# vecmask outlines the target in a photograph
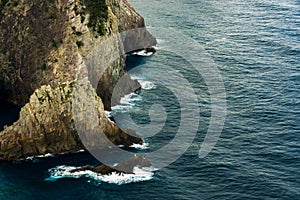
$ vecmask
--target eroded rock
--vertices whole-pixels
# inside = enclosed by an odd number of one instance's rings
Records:
[[[90,94],[85,98],[85,102],[93,102],[96,117],[99,121],[98,125],[113,144],[128,146],[134,143],[142,143],[141,138],[130,136],[116,126],[117,125],[106,117],[103,109],[110,109],[113,89],[118,81],[125,73],[125,58],[124,53],[133,46],[139,46],[145,48],[155,45],[156,41],[145,29],[141,29],[140,35],[132,34],[114,41],[113,45],[108,45],[99,51],[99,45],[106,38],[116,33],[144,26],[144,20],[132,7],[126,0],[94,1],[103,5],[105,13],[100,13],[94,25],[90,23],[91,12],[99,12],[94,10],[89,10],[85,0],[62,0],[39,2],[32,0],[25,0],[15,4],[7,3],[1,10],[0,25],[0,98],[15,104],[23,106],[20,113],[20,119],[11,126],[5,128],[0,134],[0,160],[11,160],[49,153],[54,153],[72,152],[84,148],[78,134],[75,117],[78,117],[77,121],[83,120],[82,116],[73,113],[75,85],[85,78],[89,78],[84,83],[91,86]],[[139,87],[137,83],[128,79],[128,93],[132,89]],[[102,73],[97,76],[91,76],[96,70],[90,70],[89,66],[93,66]],[[102,65],[93,65],[93,61],[99,61]],[[100,53],[97,57],[91,56],[93,52]],[[89,121],[83,121],[88,128]],[[84,67],[88,70],[82,73]]]
[[[115,173],[120,174],[134,174],[134,167],[138,167],[140,168],[147,167],[151,167],[151,163],[144,157],[140,156],[135,156],[128,160],[124,161],[120,163],[114,167],[107,166],[105,165],[101,165],[94,167],[90,165],[87,165],[81,168],[77,169],[71,171],[71,173],[75,173],[76,172],[89,170],[103,175],[109,175],[115,172]]]

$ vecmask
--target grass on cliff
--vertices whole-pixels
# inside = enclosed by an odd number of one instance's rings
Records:
[[[0,15],[2,11],[9,0],[0,0]]]
[[[0,15],[2,11],[6,5],[9,1],[10,0],[0,0]],[[9,2],[11,3],[7,5],[13,5],[15,7],[19,5],[19,0],[14,0],[13,2]]]
[[[88,27],[102,36],[106,34],[104,22],[107,21],[108,17],[108,8],[105,2],[105,0],[81,0],[84,5],[86,6],[86,10],[90,15],[89,24],[88,22]]]

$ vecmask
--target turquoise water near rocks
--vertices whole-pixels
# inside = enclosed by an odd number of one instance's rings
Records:
[[[170,142],[177,132],[180,121],[180,106],[171,91],[159,84],[147,79],[152,74],[165,75],[157,67],[159,63],[181,72],[193,87],[199,99],[200,117],[199,129],[192,145],[177,161],[165,168],[147,175],[150,180],[120,185],[95,179],[91,177],[71,178],[62,178],[55,181],[45,181],[51,174],[47,171],[61,165],[80,166],[97,163],[88,153],[41,158],[14,163],[0,162],[0,199],[177,199],[300,199],[300,29],[300,2],[295,0],[276,1],[258,0],[230,0],[226,1],[186,0],[181,1],[165,0],[143,1],[131,0],[135,7],[145,18],[148,26],[154,28],[171,27],[196,41],[208,52],[222,75],[227,97],[227,116],[221,136],[213,150],[207,157],[199,159],[198,153],[207,130],[211,113],[210,97],[203,78],[179,56],[163,49],[165,41],[159,40],[159,51],[153,57],[129,57],[127,64],[128,70],[145,64],[148,69],[142,68],[135,71],[133,76],[141,81],[143,88],[139,93],[122,100],[123,104],[114,109],[113,114],[116,115],[120,112],[128,112],[137,123],[146,124],[150,121],[148,110],[151,105],[159,103],[164,106],[168,114],[168,119],[163,129],[156,136],[146,139],[149,148],[136,152],[148,152],[159,149]],[[143,71],[147,71],[148,76],[144,76]]]

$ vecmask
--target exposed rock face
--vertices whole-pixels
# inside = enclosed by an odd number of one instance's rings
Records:
[[[108,11],[112,15],[112,19],[116,20],[116,24],[111,22],[113,29],[115,29],[122,34],[122,52],[127,53],[137,50],[146,48],[151,47],[156,45],[156,40],[145,28],[145,23],[143,17],[138,14],[127,0],[110,0],[109,3],[111,10]],[[113,92],[113,87],[121,76],[124,75],[124,69],[113,67],[119,65],[111,65],[105,73],[107,73],[100,78],[97,90],[98,95],[102,98],[104,105],[106,110],[110,110],[111,104],[111,100],[110,98]],[[129,82],[130,78],[126,77],[123,78],[128,78],[128,84],[124,87],[133,91],[135,91],[141,87],[137,81]],[[120,57],[120,61],[121,65],[125,65],[125,61],[124,57]],[[107,80],[106,77],[110,77],[110,81]]]
[[[133,171],[134,167],[139,167],[141,168],[146,167],[150,167],[151,165],[151,163],[144,157],[140,156],[136,156],[128,160],[124,161],[120,163],[114,167],[113,168],[109,166],[104,165],[100,165],[96,167],[95,167],[88,165],[78,169],[72,170],[71,173],[77,172],[80,171],[84,171],[88,170],[104,175],[109,175],[113,173],[114,172],[118,174],[131,174],[135,173]]]
[[[126,0],[55,0],[38,2],[33,0],[9,1],[0,0],[0,98],[18,105],[24,106],[20,113],[20,119],[11,126],[5,128],[0,134],[0,159],[10,160],[48,153],[58,153],[75,151],[83,148],[77,133],[72,112],[74,89],[79,80],[85,76],[89,78],[92,86],[95,90],[91,89],[88,101],[93,102],[99,119],[99,125],[103,131],[114,144],[122,144],[126,146],[143,142],[140,138],[129,136],[117,127],[115,123],[105,117],[104,108],[109,110],[111,105],[111,96],[114,87],[120,77],[124,75],[125,57],[123,53],[134,47],[147,48],[156,44],[155,40],[145,29],[141,29],[140,34],[126,34],[126,37],[115,40],[99,50],[99,45],[107,38],[113,34],[134,28],[144,27],[144,20],[132,7]],[[128,77],[128,93],[140,87],[138,83],[131,81]],[[87,72],[82,74],[82,68],[86,68]],[[86,84],[91,84],[87,80]]]
[[[0,158],[8,160],[22,158],[37,155],[42,155],[48,153],[61,153],[71,151],[77,151],[84,148],[77,133],[76,126],[74,123],[74,114],[72,111],[73,95],[76,88],[75,84],[78,82],[66,82],[54,88],[50,86],[43,86],[31,95],[30,100],[22,109],[20,113],[20,119],[12,126],[6,127],[4,131],[0,133],[1,142],[0,151]],[[85,100],[94,105],[98,118],[99,116],[99,126],[110,140],[112,142],[116,145],[121,145],[129,146],[135,143],[143,143],[140,138],[131,136],[122,131],[117,125],[108,119],[105,115],[103,105],[101,100],[94,91],[90,88],[84,88],[91,98]],[[85,117],[85,112],[80,113],[76,116],[78,121],[88,122]],[[84,107],[79,108],[83,111]],[[76,106],[80,106],[80,104],[76,104]],[[90,142],[94,142],[92,139]]]
[[[67,27],[68,19],[66,13],[66,5],[61,7],[62,11],[56,11],[58,8],[56,4],[49,1],[40,2],[36,1],[25,0],[16,6],[12,1],[8,1],[2,10],[0,18],[0,75],[0,96],[6,100],[18,105],[25,105],[33,91],[43,85],[48,84],[54,81],[59,82],[56,77],[48,63],[50,53],[54,51],[63,43],[67,33]],[[66,56],[70,56],[72,50],[75,50],[74,45],[70,45],[68,50],[64,52]],[[62,68],[68,66],[73,60],[69,59],[65,66],[61,66]]]

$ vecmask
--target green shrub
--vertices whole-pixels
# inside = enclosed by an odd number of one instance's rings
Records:
[[[88,26],[90,28],[101,35],[105,35],[105,27],[104,22],[107,21],[108,17],[108,8],[105,2],[105,0],[82,0],[86,7],[86,10],[90,15]]]
[[[15,7],[19,5],[19,0],[15,0],[13,4],[14,8]]]
[[[57,13],[54,11],[50,13],[49,16],[50,19],[57,19]]]
[[[2,11],[9,0],[2,0],[0,6],[0,15]]]
[[[105,26],[104,22],[102,22],[98,25],[98,29],[97,32],[102,36],[104,36],[106,32],[105,30]]]
[[[83,33],[79,31],[77,31],[74,33],[78,36],[81,36]]]
[[[84,46],[84,43],[81,41],[76,41],[76,46],[77,44],[78,48],[82,48],[80,47]]]
[[[45,71],[47,67],[46,63],[43,63],[42,67],[42,71],[43,69]]]
[[[55,40],[52,40],[52,46],[53,48],[57,48],[58,46]]]

